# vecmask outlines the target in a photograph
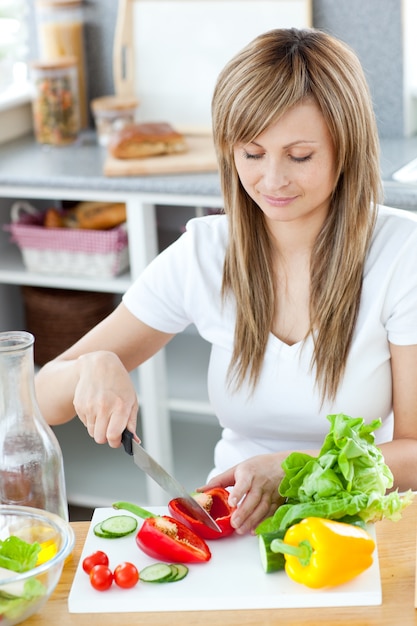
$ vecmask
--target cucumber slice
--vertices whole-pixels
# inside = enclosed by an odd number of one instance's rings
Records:
[[[140,571],[140,580],[145,582],[156,583],[166,582],[171,577],[172,573],[171,566],[165,563],[156,563],[148,566],[144,568]]]
[[[140,580],[152,583],[163,583],[176,582],[182,580],[188,573],[188,567],[183,564],[178,563],[169,565],[165,563],[155,563],[144,568],[140,573]]]
[[[138,523],[136,518],[126,515],[117,515],[108,518],[97,524],[96,525],[93,530],[96,536],[104,538],[117,538],[126,536],[132,533],[137,529]]]
[[[108,534],[103,532],[101,528],[101,521],[94,526],[93,531],[95,536],[103,538],[109,538]],[[109,537],[112,538],[114,537]]]
[[[175,567],[177,571],[176,577],[172,579],[168,582],[176,582],[182,580],[187,575],[189,570],[187,566],[186,565],[177,563],[176,565],[175,563]]]
[[[170,564],[169,566],[171,570],[171,574],[168,578],[163,581],[165,582],[173,582],[176,578],[179,572],[179,570],[177,566],[177,564]]]
[[[266,533],[259,536],[259,544],[261,563],[265,573],[269,573],[282,570],[285,568],[285,554],[273,552],[270,547],[272,541],[277,538],[283,539],[286,531],[278,531],[276,532]]]

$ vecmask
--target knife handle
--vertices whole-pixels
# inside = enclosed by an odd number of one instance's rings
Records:
[[[121,441],[125,451],[127,453],[130,455],[133,455],[133,444],[132,446],[133,435],[129,430],[125,429],[124,430],[121,437]]]

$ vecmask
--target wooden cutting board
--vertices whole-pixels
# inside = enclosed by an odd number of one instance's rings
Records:
[[[148,175],[158,175],[180,173],[211,172],[217,171],[217,165],[214,147],[211,135],[207,134],[197,135],[185,135],[186,140],[189,148],[187,152],[179,154],[163,155],[140,159],[117,159],[108,154],[104,163],[104,175],[116,177]]]
[[[115,540],[101,539],[94,536],[93,526],[107,517],[121,513],[111,508],[101,508],[95,510],[69,596],[68,605],[69,613],[105,613],[193,611],[312,607],[359,606],[381,605],[382,600],[381,584],[377,549],[374,554],[374,563],[370,568],[351,582],[331,589],[313,590],[291,581],[283,571],[265,575],[261,565],[257,538],[253,536],[234,536],[209,542],[212,558],[208,563],[190,564],[188,576],[180,582],[168,584],[154,584],[139,582],[133,589],[123,590],[113,585],[106,593],[93,590],[81,565],[83,558],[96,550],[103,550],[108,554],[112,570],[123,560],[134,562],[139,569],[155,561],[137,548],[134,535]],[[167,514],[166,508],[152,506],[151,511],[160,514]],[[375,539],[374,529],[371,525],[369,531]]]

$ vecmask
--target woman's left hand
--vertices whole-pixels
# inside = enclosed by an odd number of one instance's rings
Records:
[[[260,455],[253,457],[212,478],[201,490],[216,486],[220,486],[230,489],[229,505],[238,507],[231,518],[231,523],[237,533],[242,534],[253,531],[262,520],[274,513],[283,500],[278,491],[278,486],[283,476],[281,464],[289,452]]]

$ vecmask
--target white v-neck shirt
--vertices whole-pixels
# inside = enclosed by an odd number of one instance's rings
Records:
[[[193,323],[202,337],[212,345],[208,374],[209,399],[223,430],[215,451],[214,475],[253,455],[283,450],[320,448],[330,426],[327,415],[339,412],[368,421],[381,417],[383,425],[376,433],[377,444],[392,439],[392,393],[389,342],[400,345],[417,344],[417,217],[410,212],[379,206],[377,222],[365,267],[361,304],[344,376],[335,400],[322,406],[310,366],[313,348],[311,339],[289,346],[270,333],[259,383],[252,395],[246,384],[236,393],[227,387],[226,375],[233,348],[235,311],[233,298],[222,304],[220,295],[223,265],[228,236],[228,220],[223,214],[189,220],[184,234],[152,261],[123,297],[124,303],[131,312],[149,326],[167,333],[179,333]]]

